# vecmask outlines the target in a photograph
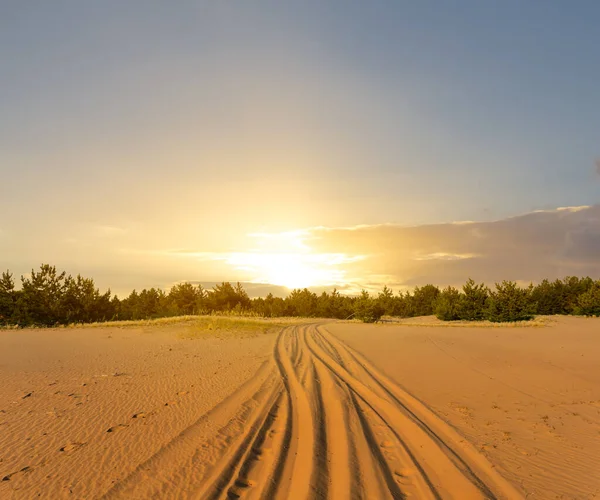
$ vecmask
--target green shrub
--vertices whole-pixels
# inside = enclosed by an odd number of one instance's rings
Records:
[[[591,288],[579,295],[577,300],[577,304],[574,310],[575,314],[589,316],[600,316],[600,280],[594,283]]]
[[[594,280],[589,277],[580,278],[571,276],[565,278],[563,281],[564,296],[563,301],[566,314],[576,314],[579,307],[578,300],[581,295],[589,291],[594,286]]]
[[[514,281],[504,281],[501,283],[496,283],[496,290],[491,292],[487,301],[486,312],[486,319],[493,322],[508,322],[529,320],[533,318],[533,306],[531,298],[532,287],[525,289],[520,288]]]
[[[440,293],[440,291],[438,287],[431,284],[428,284],[422,287],[415,287],[412,298],[413,316],[428,316],[434,314],[434,310],[437,299]]]
[[[562,281],[557,279],[553,282],[545,279],[535,287],[532,292],[532,301],[535,305],[536,313],[542,315],[546,315],[567,314],[567,304],[565,299],[566,291],[565,285]]]
[[[354,311],[356,318],[366,323],[373,323],[380,320],[384,313],[384,309],[378,301],[370,297],[367,291],[363,290],[360,297],[356,300]]]
[[[14,283],[11,272],[3,272],[0,278],[0,325],[8,324],[13,320],[16,298],[16,294],[14,288]]]
[[[445,321],[454,321],[460,319],[458,308],[461,298],[460,292],[454,287],[449,286],[441,292],[436,301],[435,314],[438,319]]]
[[[458,319],[472,321],[483,320],[485,316],[486,306],[487,300],[489,296],[489,289],[483,284],[476,284],[474,280],[470,279],[463,286],[463,293],[457,306],[457,311]]]

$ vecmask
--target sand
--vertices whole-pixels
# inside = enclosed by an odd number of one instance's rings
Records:
[[[98,498],[187,429],[255,374],[270,358],[274,335],[208,335],[196,340],[181,339],[191,331],[187,325],[169,325],[159,328],[113,328],[0,331],[0,498]]]
[[[592,498],[600,489],[600,341],[600,321],[562,318],[550,326],[537,328],[452,328],[428,326],[364,325],[347,323],[291,324],[264,333],[216,332],[191,336],[189,323],[153,327],[0,331],[0,498],[299,498]]]
[[[498,471],[529,498],[575,498],[579,499],[600,498],[600,319],[558,317],[552,319],[550,326],[542,328],[485,328],[421,327],[377,325],[331,325],[327,327],[337,338],[359,352],[405,390],[416,397],[473,444],[477,450],[495,466]]]

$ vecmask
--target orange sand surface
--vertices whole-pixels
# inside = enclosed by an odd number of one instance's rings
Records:
[[[225,334],[190,340],[180,338],[188,333],[188,325],[174,325],[148,328],[112,328],[0,331],[0,498],[32,498],[40,495],[45,498],[98,498],[191,426],[198,425],[198,420],[256,373],[270,358],[274,335],[244,336]]]
[[[561,317],[545,328],[456,328],[425,326],[369,325],[339,322],[281,325],[262,331],[195,331],[194,322],[146,327],[0,331],[0,498],[282,498],[298,499],[395,498],[594,498],[600,489],[600,321]]]
[[[399,385],[416,397],[473,444],[509,480],[520,488],[528,498],[556,498],[581,499],[600,498],[600,319],[560,317],[552,319],[548,328],[466,328],[336,324],[327,327],[336,337],[366,357]]]

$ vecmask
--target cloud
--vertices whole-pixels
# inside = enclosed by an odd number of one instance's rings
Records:
[[[168,257],[174,262],[196,262],[202,269],[220,269],[224,279],[234,277],[247,282],[294,287],[312,286],[314,290],[330,289],[335,286],[347,293],[357,293],[362,287],[376,292],[386,285],[396,289],[404,289],[428,283],[459,286],[469,277],[490,284],[506,279],[525,283],[573,275],[589,275],[596,278],[600,277],[600,205],[593,206],[561,207],[550,210],[542,210],[496,221],[478,222],[474,221],[415,226],[402,226],[391,224],[365,225],[350,227],[318,227],[283,233],[250,235],[255,239],[253,249],[223,252],[203,252],[183,249],[167,250],[154,254]]]
[[[596,172],[599,176],[600,174],[600,159],[596,160]]]
[[[316,228],[310,231],[309,241],[314,252],[343,252],[348,255],[363,255],[364,259],[346,266],[346,276],[350,281],[375,287],[385,284],[402,288],[431,283],[442,285],[459,285],[469,277],[491,284],[506,279],[527,282],[570,275],[589,275],[596,278],[600,276],[600,205],[593,206],[569,207],[540,211],[496,221],[486,222],[453,223],[407,227],[394,225],[361,226],[354,228]]]
[[[537,211],[501,220],[463,223],[457,222],[415,226],[403,226],[392,224],[364,225],[349,227],[316,227],[282,233],[255,233],[243,244],[218,251],[205,251],[200,247],[127,247],[119,243],[119,250],[111,254],[112,264],[87,272],[88,260],[80,264],[82,273],[96,277],[102,275],[104,283],[120,293],[127,293],[133,288],[156,286],[167,288],[174,282],[190,280],[208,285],[217,281],[244,281],[251,296],[263,296],[270,292],[280,296],[286,294],[289,288],[308,286],[317,293],[336,287],[344,293],[355,294],[363,288],[376,292],[386,285],[395,290],[406,289],[431,283],[441,286],[461,286],[469,277],[491,285],[506,278],[521,283],[538,282],[545,278],[554,279],[571,275],[600,277],[600,205],[594,205]],[[107,229],[107,235],[118,233]],[[109,255],[103,245],[103,256]]]

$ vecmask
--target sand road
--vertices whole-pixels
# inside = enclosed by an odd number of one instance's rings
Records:
[[[261,499],[358,498],[409,498],[432,499],[521,498],[521,494],[498,473],[485,457],[424,405],[403,390],[358,354],[317,325],[290,326],[280,332],[275,342],[273,356],[263,363],[258,372],[225,400],[186,429],[107,492],[103,498],[189,498],[208,499],[231,498]]]

